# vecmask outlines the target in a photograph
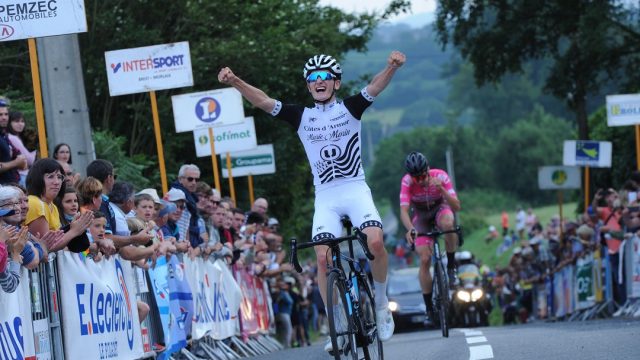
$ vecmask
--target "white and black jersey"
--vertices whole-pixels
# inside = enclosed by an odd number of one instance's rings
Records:
[[[364,111],[371,105],[374,98],[366,93],[366,88],[359,93],[340,101],[325,105],[317,104],[313,107],[306,107],[299,105],[282,104],[278,100],[271,114],[286,121],[296,129],[305,149],[314,178],[314,185],[318,189],[353,180],[364,180],[364,173],[361,157],[361,117]]]

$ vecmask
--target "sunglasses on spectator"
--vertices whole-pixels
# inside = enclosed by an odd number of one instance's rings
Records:
[[[198,177],[184,177],[188,182],[192,182],[196,181],[196,182],[200,180],[200,178]]]
[[[66,171],[65,175],[71,177],[69,176],[73,176],[73,172],[71,171],[67,172]],[[115,177],[114,178],[115,180]]]
[[[184,210],[186,207],[186,205],[184,204],[176,204],[176,207],[179,209]]]
[[[215,205],[220,205],[221,201],[215,201],[215,200],[211,202]]]
[[[324,81],[329,80],[333,80],[337,77],[336,76],[330,72],[326,71],[317,71],[308,75],[306,79],[307,82],[310,83],[316,82],[318,78]]]

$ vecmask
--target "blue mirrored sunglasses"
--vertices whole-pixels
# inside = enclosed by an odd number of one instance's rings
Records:
[[[314,82],[318,80],[318,78],[324,81],[328,80],[332,80],[336,78],[336,76],[330,72],[326,71],[317,71],[308,75],[306,79],[307,82],[310,83]]]

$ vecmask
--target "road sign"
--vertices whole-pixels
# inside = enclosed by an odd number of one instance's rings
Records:
[[[610,95],[606,97],[607,119],[608,126],[624,126],[640,124],[640,94],[629,94],[625,95]]]
[[[110,95],[114,96],[183,87],[193,86],[193,80],[189,46],[189,42],[174,43],[126,49],[105,52],[106,68],[108,80]]]
[[[206,91],[172,96],[172,100],[174,119],[176,132],[183,132],[192,131],[200,129],[207,129],[211,127],[225,126],[242,123],[245,118],[242,100],[242,96],[239,91],[234,88],[219,89]]]
[[[581,187],[581,177],[579,167],[555,166],[546,166],[544,167],[540,167],[538,171],[538,183],[540,189],[576,189]]]
[[[568,140],[564,142],[563,161],[563,165],[568,166],[578,166],[601,167],[611,167],[612,146],[612,142],[600,141],[572,140]]]
[[[0,2],[0,42],[31,38],[43,37],[76,33],[86,32],[87,28],[84,1],[80,0],[51,0],[45,1],[23,0],[5,0]]]
[[[265,145],[259,145],[256,149],[247,151],[232,153],[230,154],[231,160],[231,169],[233,177],[252,175],[256,175],[271,174],[276,172],[274,151],[272,144],[267,144]],[[225,165],[222,170],[223,177],[228,178],[228,172]],[[226,155],[222,155],[220,156],[222,164],[226,164]]]
[[[257,138],[255,130],[255,126],[253,117],[247,117],[244,121],[238,124],[220,127],[216,128],[214,132],[216,154],[224,154],[228,152],[237,152],[255,149],[257,146]],[[211,156],[211,150],[209,133],[208,129],[202,129],[193,131],[197,157]]]

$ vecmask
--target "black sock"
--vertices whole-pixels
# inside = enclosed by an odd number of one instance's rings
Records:
[[[423,297],[426,307],[427,311],[428,310],[432,309],[432,293],[427,293],[429,294],[423,293]]]
[[[455,263],[455,252],[447,252],[447,256],[448,262],[447,267],[451,269],[452,268],[456,268]]]

